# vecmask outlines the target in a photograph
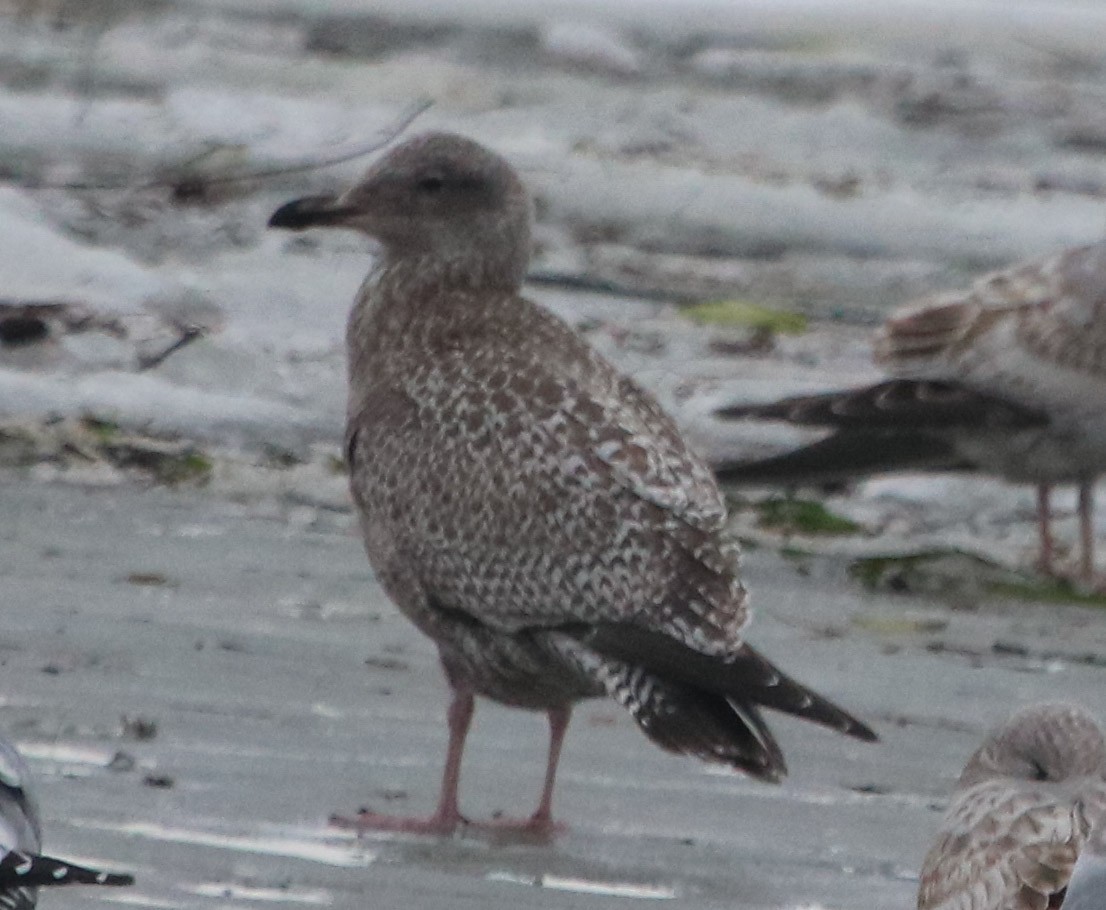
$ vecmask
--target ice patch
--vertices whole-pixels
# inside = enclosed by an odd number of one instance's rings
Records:
[[[79,243],[52,228],[30,197],[13,189],[0,187],[0,226],[5,242],[5,254],[0,266],[5,298],[38,300],[73,299],[114,312],[133,311],[146,299],[168,293],[171,283],[122,253]]]
[[[196,524],[178,527],[173,532],[176,536],[188,539],[193,539],[224,536],[227,532],[225,527],[221,527],[213,525],[204,525]]]
[[[345,717],[345,713],[341,709],[321,703],[316,703],[311,706],[311,711],[313,715],[329,719],[341,719]]]
[[[79,827],[92,828],[174,843],[210,847],[241,852],[301,859],[337,867],[366,867],[376,859],[376,852],[364,849],[360,844],[351,845],[346,842],[339,846],[310,839],[276,835],[240,835],[173,827],[143,822],[119,824],[77,820],[70,823]]]
[[[113,753],[102,749],[77,746],[63,743],[21,743],[18,747],[24,758],[70,764],[79,764],[103,767],[107,765],[112,757]]]
[[[487,881],[514,883],[540,887],[552,890],[594,895],[646,899],[675,899],[677,895],[674,888],[667,886],[637,883],[615,882],[603,882],[579,878],[550,875],[543,875],[536,877],[526,876],[504,871],[488,873],[485,877]]]
[[[139,906],[145,908],[180,908],[180,903],[156,899],[143,894],[132,891],[109,889],[105,889],[97,894],[97,898],[102,901],[125,905]]]

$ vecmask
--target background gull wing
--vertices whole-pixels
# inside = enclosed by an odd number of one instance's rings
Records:
[[[994,395],[979,392],[956,383],[930,380],[893,379],[875,385],[845,391],[793,397],[766,404],[739,405],[719,410],[719,416],[728,419],[776,419],[795,424],[853,430],[892,430],[915,431],[976,427],[1016,429],[1047,424],[1047,415]]]
[[[954,364],[960,355],[976,346],[982,338],[1000,324],[1019,317],[1024,311],[1050,306],[1064,295],[1064,268],[1072,257],[1090,248],[1082,247],[1049,258],[990,273],[976,280],[966,290],[937,293],[909,304],[890,316],[876,334],[874,344],[875,359],[893,374],[902,375],[904,370],[916,372],[919,363],[930,362],[937,366]]]
[[[1106,306],[1106,242],[1066,250],[1050,258],[983,276],[963,293],[949,292],[926,298],[893,314],[877,333],[874,344],[875,360],[894,376],[937,379],[965,384],[978,391],[1022,399],[1019,388],[1037,380],[1040,373],[1059,367],[1100,382],[1106,379],[1106,331],[1103,310]]]
[[[718,412],[722,418],[783,420],[793,424],[829,428],[836,431],[825,438],[774,456],[750,461],[739,460],[715,464],[716,475],[722,482],[743,484],[821,482],[852,479],[889,470],[956,470],[973,468],[956,447],[958,432],[1012,431],[1047,425],[1050,418],[1043,412],[950,382],[920,379],[896,379],[857,389],[788,398],[767,404],[733,406]]]

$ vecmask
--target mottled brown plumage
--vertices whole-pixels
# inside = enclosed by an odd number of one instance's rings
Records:
[[[733,766],[770,781],[785,773],[782,755],[757,710],[772,707],[869,739],[871,731],[832,704],[784,676],[742,641],[747,599],[738,575],[736,543],[725,535],[726,509],[710,469],[688,449],[674,423],[653,400],[582,342],[567,325],[518,294],[529,261],[531,204],[517,175],[501,157],[462,137],[430,133],[395,148],[344,196],[293,201],[273,214],[271,225],[298,228],[321,223],[357,228],[380,241],[383,250],[357,296],[348,327],[350,393],[346,442],[352,488],[370,561],[389,596],[436,643],[454,696],[449,750],[438,812],[422,823],[363,814],[359,826],[442,831],[457,825],[456,784],[474,694],[550,714],[551,748],[542,802],[527,826],[546,830],[561,739],[573,702],[607,693],[625,705],[648,736],[665,748]]]
[[[1039,910],[1056,905],[1069,882],[1078,857],[1094,825],[1106,813],[1106,745],[1096,721],[1080,708],[1062,704],[1045,704],[1022,709],[989,736],[967,762],[937,836],[923,864],[917,906],[921,910]]]
[[[1057,482],[1078,485],[1081,547],[1080,579],[1093,581],[1093,485],[1106,466],[1106,241],[984,276],[963,291],[934,294],[892,315],[875,335],[875,359],[893,378],[876,386],[784,400],[770,405],[740,405],[719,411],[724,418],[781,419],[833,429],[833,434],[805,448],[760,461],[719,465],[719,475],[729,483],[768,483],[834,480],[884,471],[931,469],[976,469],[1037,485],[1042,568],[1052,572],[1050,489]]]

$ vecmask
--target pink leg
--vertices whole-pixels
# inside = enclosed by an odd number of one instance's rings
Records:
[[[510,830],[542,836],[548,836],[556,832],[559,827],[552,819],[552,802],[558,765],[565,734],[571,718],[571,707],[548,709],[547,714],[550,731],[549,745],[545,778],[540,802],[534,813],[527,819],[498,818],[478,826],[496,830]]]
[[[548,711],[548,718],[550,729],[550,738],[545,779],[540,803],[531,820],[548,826],[552,826],[552,801],[557,769],[565,734],[571,718],[571,707],[558,708]]]
[[[359,833],[369,830],[376,830],[445,835],[452,833],[464,820],[459,810],[458,793],[462,757],[466,738],[474,712],[474,697],[472,691],[455,689],[447,715],[449,731],[449,740],[438,805],[434,813],[427,818],[412,818],[379,814],[366,809],[351,817],[335,815],[330,817],[330,824],[335,827],[355,830]]]
[[[1040,550],[1038,560],[1038,568],[1044,575],[1052,575],[1054,571],[1053,561],[1054,553],[1051,529],[1050,484],[1039,484],[1037,488],[1037,514],[1039,534]]]
[[[1078,510],[1080,523],[1081,551],[1080,576],[1083,582],[1091,585],[1094,581],[1093,498],[1094,489],[1092,481],[1085,481],[1079,485]]]

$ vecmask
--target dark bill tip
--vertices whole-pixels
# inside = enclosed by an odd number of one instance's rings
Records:
[[[865,742],[879,742],[880,738],[873,730],[863,723],[852,718],[842,729],[845,734]]]
[[[267,227],[299,230],[314,226],[335,224],[348,214],[348,209],[335,206],[335,198],[331,196],[310,196],[291,201],[278,208],[270,217],[267,223]]]

